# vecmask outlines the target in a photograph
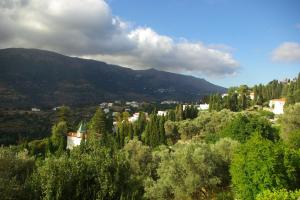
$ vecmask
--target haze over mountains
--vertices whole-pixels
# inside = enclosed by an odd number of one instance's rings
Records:
[[[60,54],[48,51],[33,49],[10,48],[0,50],[0,106],[4,108],[33,106],[48,107],[57,106],[62,104],[76,106],[97,104],[103,101],[122,100],[151,101],[173,100],[186,101],[194,101],[210,93],[225,92],[225,88],[213,84],[199,78],[151,69],[147,70],[134,70],[114,65],[110,65],[103,62],[65,56]]]

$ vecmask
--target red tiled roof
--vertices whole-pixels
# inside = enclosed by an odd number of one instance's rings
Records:
[[[273,99],[269,101],[272,101],[285,102],[286,102],[286,98],[281,98],[279,99]]]

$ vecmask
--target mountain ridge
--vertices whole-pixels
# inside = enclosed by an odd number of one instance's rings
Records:
[[[110,64],[100,61],[67,56],[51,51],[36,49],[14,48],[0,49],[0,106],[5,108],[10,107],[38,106],[45,107],[55,106],[64,104],[74,106],[97,104],[102,101],[123,100],[152,101],[172,100],[187,101],[194,101],[208,94],[218,92],[225,92],[226,88],[215,85],[203,79],[192,76],[179,74],[157,70],[152,68],[145,70],[135,70],[128,68]]]

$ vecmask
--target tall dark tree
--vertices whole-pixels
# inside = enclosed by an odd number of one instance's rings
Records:
[[[58,108],[57,112],[57,116],[56,123],[62,122],[62,121],[66,122],[67,128],[68,126],[68,131],[71,131],[72,127],[73,126],[71,116],[72,118],[72,112],[70,108],[71,107],[65,106],[61,106],[63,107]]]
[[[230,95],[230,106],[229,106],[231,111],[235,111],[234,112],[238,111],[238,94],[236,93],[232,93],[234,94]]]
[[[134,136],[138,137],[139,140],[141,140],[141,136],[143,132],[145,129],[147,122],[147,118],[145,113],[144,112],[140,112],[139,115],[138,119],[133,125],[134,132]]]
[[[106,116],[102,109],[100,108],[98,108],[89,123],[89,132],[97,133],[98,134],[105,135],[107,132],[107,126],[106,128],[107,123]]]
[[[48,143],[48,149],[50,152],[51,153],[55,153],[62,154],[66,147],[66,138],[68,130],[68,129],[67,125],[65,121],[62,121],[57,124],[53,125],[52,130],[52,134]]]
[[[164,128],[165,118],[163,117],[157,116],[156,113],[154,113],[150,115],[150,119],[143,134],[142,140],[143,138],[144,143],[152,147],[155,147],[161,144],[165,143],[165,132]]]
[[[183,106],[180,104],[176,106],[175,113],[175,119],[176,121],[180,121],[183,120]]]

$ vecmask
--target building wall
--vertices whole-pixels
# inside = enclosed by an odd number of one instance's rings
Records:
[[[167,111],[158,111],[157,115],[160,116],[166,116],[167,115]]]
[[[274,114],[283,114],[284,112],[284,106],[285,102],[283,101],[270,101],[269,106]]]
[[[200,104],[199,106],[200,110],[208,110],[209,108],[209,104]]]
[[[76,146],[80,145],[81,141],[82,138],[71,136],[67,136],[67,149],[73,149],[74,146]]]

